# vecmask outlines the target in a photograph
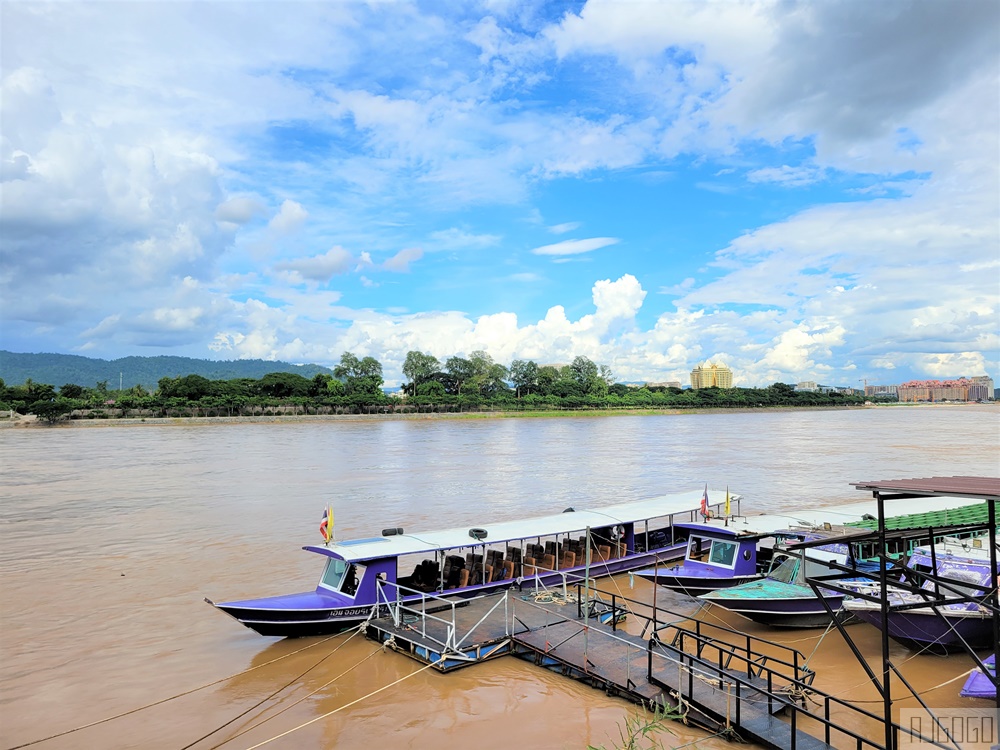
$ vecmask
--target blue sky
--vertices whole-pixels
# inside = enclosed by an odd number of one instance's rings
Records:
[[[333,365],[345,350],[382,361],[388,384],[396,384],[408,350],[445,358],[484,349],[499,362],[567,363],[580,354],[610,367],[619,380],[681,380],[705,360],[729,364],[740,386],[812,380],[837,386],[1000,373],[1000,51],[996,34],[1000,5],[984,0],[901,2],[514,2],[491,0],[478,3],[3,2],[2,25],[1,348],[104,357],[169,354],[216,359],[259,358]]]

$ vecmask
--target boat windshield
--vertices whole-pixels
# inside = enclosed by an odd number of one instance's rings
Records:
[[[769,578],[785,583],[792,583],[795,579],[799,561],[798,559],[784,555],[776,555],[772,562],[768,575]]]
[[[718,540],[714,540],[710,551],[709,562],[713,564],[730,567],[733,565],[737,544]]]
[[[339,590],[343,582],[349,566],[345,561],[340,559],[332,557],[328,559],[321,583],[325,586],[335,590]]]
[[[951,588],[942,587],[948,596],[957,596],[972,597],[981,596],[985,593],[983,576],[970,571],[945,569],[940,572],[940,576],[949,580]],[[923,584],[924,590],[934,590],[936,583],[931,580],[926,580]]]

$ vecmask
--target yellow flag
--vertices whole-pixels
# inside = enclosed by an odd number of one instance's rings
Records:
[[[325,542],[328,544],[331,540],[333,535],[333,528],[334,520],[333,516],[332,505],[329,505],[325,511],[320,526],[320,530]]]
[[[724,510],[724,515],[729,517],[730,513],[730,498],[729,491],[727,486],[726,492],[726,496]]]

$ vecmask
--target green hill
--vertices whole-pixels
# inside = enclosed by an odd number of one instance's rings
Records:
[[[106,381],[109,389],[128,388],[138,384],[151,391],[155,390],[160,378],[193,375],[200,375],[210,380],[228,380],[238,378],[260,379],[268,373],[279,372],[294,373],[310,379],[319,373],[332,374],[332,370],[315,364],[297,365],[279,361],[249,360],[215,361],[173,356],[133,356],[112,360],[106,360],[73,355],[46,353],[17,353],[0,349],[0,376],[7,385],[20,385],[30,379],[34,382],[51,385],[58,389],[66,383],[92,388],[100,381]]]

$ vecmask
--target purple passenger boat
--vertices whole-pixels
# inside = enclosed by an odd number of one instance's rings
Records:
[[[685,556],[681,563],[637,571],[635,575],[651,582],[691,596],[698,596],[707,592],[760,579],[763,575],[758,566],[758,548],[759,536],[738,538],[736,529],[712,525],[678,523],[675,528],[688,531],[688,541]]]
[[[312,591],[243,601],[208,602],[261,635],[285,637],[315,636],[340,632],[387,611],[389,604],[397,601],[430,604],[443,598],[466,598],[511,587],[552,587],[644,568],[681,557],[686,549],[686,533],[677,523],[696,519],[705,500],[718,513],[725,494],[705,489],[590,510],[569,510],[553,515],[430,532],[407,533],[401,527],[387,528],[379,536],[303,547],[325,560],[318,586]]]
[[[992,613],[984,606],[974,601],[945,602],[949,599],[984,596],[989,589],[996,586],[998,570],[991,570],[989,543],[997,544],[997,537],[981,537],[972,539],[947,538],[935,545],[932,553],[930,546],[916,548],[907,562],[899,583],[908,584],[908,588],[889,586],[888,636],[910,649],[940,653],[994,648]],[[851,597],[844,601],[844,608],[859,618],[877,627],[881,627],[881,608],[878,601]],[[879,589],[877,582],[871,582],[864,588],[867,594],[877,597]]]

